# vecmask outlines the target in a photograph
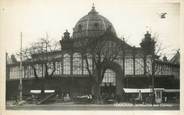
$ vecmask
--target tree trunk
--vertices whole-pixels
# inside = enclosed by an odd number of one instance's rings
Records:
[[[32,66],[31,64],[31,66],[33,69],[35,78],[38,79],[38,75],[37,74],[36,69],[33,64]]]
[[[100,85],[94,84],[92,87],[92,95],[94,95],[95,103],[100,104],[102,103],[101,92]]]
[[[45,78],[46,78],[50,77],[48,75],[48,68],[47,63],[43,64],[45,65]]]
[[[92,87],[92,93],[95,97],[95,100],[97,104],[102,104],[101,90],[101,89],[100,85],[102,81],[100,77],[101,77],[101,71],[99,70],[97,70],[95,75],[94,78],[95,80],[93,81],[95,81]]]

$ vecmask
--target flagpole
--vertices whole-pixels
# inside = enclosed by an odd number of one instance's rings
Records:
[[[22,31],[20,34],[20,76],[19,89],[20,93],[19,91],[19,101],[22,101],[22,78],[23,74],[22,67]]]

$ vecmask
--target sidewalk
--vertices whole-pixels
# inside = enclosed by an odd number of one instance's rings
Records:
[[[43,104],[39,105],[35,104],[28,104],[28,103],[21,105],[16,105],[15,102],[16,101],[7,101],[6,107],[7,106],[11,107],[15,106],[113,106],[117,107],[115,106],[120,107],[152,107],[152,104],[136,104],[134,105],[131,103],[124,102],[111,104],[89,104],[91,103],[87,104],[75,104],[74,102],[70,102],[56,103]],[[153,107],[168,107],[179,106],[179,104],[175,103],[161,103],[163,104],[158,105],[160,104],[154,104]]]
[[[118,110],[132,111],[133,110],[180,110],[180,108],[179,104],[167,104],[155,105],[152,106],[151,104],[138,104],[134,105],[130,103],[122,103],[116,104],[118,103],[112,104],[75,104],[72,102],[67,102],[65,103],[58,103],[42,104],[38,105],[34,104],[14,105],[10,103],[8,105],[7,103],[6,109],[9,110],[60,110],[64,111],[79,110],[103,110],[107,111]]]
[[[159,105],[160,104],[153,104],[155,105],[149,104],[137,104],[133,105],[132,103],[117,103],[112,105],[117,106],[131,106],[144,107],[153,107],[151,106],[158,107],[166,107],[179,106],[179,104],[174,103],[170,104],[172,103],[163,103]]]

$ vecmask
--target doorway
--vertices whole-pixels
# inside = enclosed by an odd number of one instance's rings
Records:
[[[116,90],[116,74],[113,70],[109,69],[108,68],[105,72],[104,77],[101,84],[101,90],[102,98],[104,99],[115,98]]]

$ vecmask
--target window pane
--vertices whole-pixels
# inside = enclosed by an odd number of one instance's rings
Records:
[[[71,68],[70,59],[70,55],[69,54],[65,54],[64,57],[63,61],[63,65],[64,69],[63,67],[63,73],[66,74],[70,74],[70,69],[71,71],[70,66]]]
[[[133,75],[133,58],[131,57],[126,57],[125,60],[125,75]]]
[[[104,77],[102,81],[102,85],[106,84],[104,83],[110,84],[111,82],[111,85],[115,86],[116,84],[116,77],[115,72],[109,69],[107,69],[104,75]]]
[[[78,53],[74,53],[73,58],[73,74],[82,74],[82,58],[80,54]]]
[[[135,61],[135,74],[138,75],[144,74],[144,63],[142,58],[136,58]]]
[[[146,70],[148,74],[152,74],[152,64],[151,57],[147,57],[146,62],[146,66],[147,64],[146,69]]]
[[[56,69],[56,70],[54,74],[57,75],[61,75],[62,73],[62,63],[61,62],[57,62],[55,63]]]

